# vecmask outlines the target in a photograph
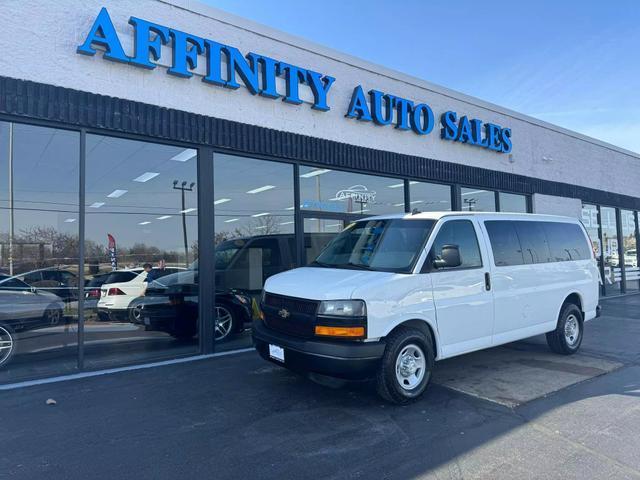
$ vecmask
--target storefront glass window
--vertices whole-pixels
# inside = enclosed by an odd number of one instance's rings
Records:
[[[250,345],[250,337],[245,328],[249,327],[257,310],[257,304],[264,282],[269,276],[295,267],[297,262],[294,231],[295,223],[293,173],[293,165],[215,153],[214,162],[216,281],[217,329],[216,333],[217,349],[227,349]]]
[[[621,210],[621,214],[623,241],[624,264],[626,280],[626,287],[627,291],[639,290],[640,271],[638,267],[638,256],[636,240],[636,228],[634,212],[627,210]]]
[[[348,213],[368,215],[404,212],[404,180],[319,168],[301,166],[300,171],[300,187],[301,209],[306,210],[311,210],[342,214]]]
[[[88,367],[117,363],[128,363],[158,357],[197,352],[198,316],[197,231],[197,151],[191,149],[89,134],[86,143],[86,157],[85,303],[85,359]]]
[[[463,211],[469,211],[492,212],[496,211],[495,198],[495,192],[470,188],[461,188],[461,205]]]
[[[499,192],[500,212],[527,213],[527,201],[526,196],[522,195]]]
[[[619,258],[618,247],[617,223],[616,218],[615,208],[607,207],[601,207],[601,220],[602,230],[604,273],[604,283],[607,294],[620,293],[621,273],[621,263]]]
[[[451,211],[451,187],[447,185],[410,181],[410,210],[417,209],[420,211]]]
[[[79,177],[79,133],[63,130],[0,122],[0,383],[15,381],[21,378],[73,372],[77,364],[77,350],[79,235],[78,227]]]

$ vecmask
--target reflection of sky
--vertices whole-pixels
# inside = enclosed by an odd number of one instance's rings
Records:
[[[247,236],[280,233],[292,233],[294,229],[293,165],[216,153],[214,162],[215,228],[217,234],[224,233],[235,234],[238,230],[240,235]]]
[[[469,188],[461,188],[462,204],[462,210],[469,211],[495,211],[495,195],[493,191],[488,191]]]
[[[420,211],[451,211],[451,187],[446,185],[410,181],[410,195],[411,209],[417,209]]]
[[[33,227],[52,227],[60,232],[78,235],[77,213],[78,209],[79,167],[79,134],[75,132],[50,129],[19,124],[14,124],[13,133],[13,159],[15,223],[16,237],[23,230],[27,230]],[[9,233],[9,123],[0,122],[0,232]]]
[[[114,235],[119,245],[130,246],[135,243],[142,243],[162,249],[183,251],[181,191],[173,189],[173,180],[187,181],[187,187],[197,179],[197,166],[196,151],[178,147],[93,135],[87,135],[86,195],[86,238],[100,243],[106,243],[107,232]],[[189,246],[197,239],[197,209],[187,213],[187,229]],[[197,208],[197,185],[192,192],[185,192],[185,210]],[[179,155],[185,161],[171,160]]]

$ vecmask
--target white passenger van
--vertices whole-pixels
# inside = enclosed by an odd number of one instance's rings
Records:
[[[587,233],[577,218],[526,214],[433,212],[370,217],[353,223],[333,239],[310,265],[275,275],[267,280],[262,296],[260,320],[254,326],[254,345],[262,357],[293,370],[350,379],[375,377],[379,394],[388,401],[405,403],[420,397],[430,380],[435,361],[545,333],[549,347],[556,353],[568,355],[576,352],[582,343],[584,322],[599,315],[599,274]]]

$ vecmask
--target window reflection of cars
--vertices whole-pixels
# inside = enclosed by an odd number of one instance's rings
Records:
[[[637,250],[635,249],[630,249],[625,251],[624,256],[624,262],[626,266],[637,267],[638,265]]]
[[[30,286],[18,278],[0,274],[0,366],[7,363],[15,351],[15,336],[17,332],[59,324],[63,316],[64,303],[61,298],[49,291]]]
[[[57,268],[44,268],[17,275],[17,277],[29,285],[37,288],[42,291],[46,291],[56,295],[67,303],[77,301],[78,297],[78,278],[76,274],[68,270]]]
[[[192,265],[189,270],[168,275],[152,282],[147,288],[144,296],[133,301],[130,308],[130,319],[134,324],[144,325],[146,330],[161,331],[169,334],[178,339],[185,340],[193,338],[198,333],[198,264],[196,260]],[[249,295],[239,290],[217,291],[215,297],[215,340],[220,341],[226,339],[235,333],[242,331],[252,319],[252,300]]]
[[[142,268],[117,270],[110,273],[100,288],[100,296],[97,303],[98,315],[99,319],[105,321],[129,321],[129,307],[132,301],[141,296],[144,289],[144,284],[148,273]],[[177,267],[166,267],[163,271],[157,273],[157,278],[184,270]]]
[[[90,279],[89,279],[85,285],[85,296],[84,307],[85,311],[97,313],[97,305],[101,295],[101,288],[111,273],[96,274]]]

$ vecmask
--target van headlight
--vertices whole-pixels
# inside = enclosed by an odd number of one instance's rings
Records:
[[[366,305],[364,301],[360,300],[330,300],[326,301],[322,301],[319,306],[318,315],[352,317],[362,317],[366,316]]]

